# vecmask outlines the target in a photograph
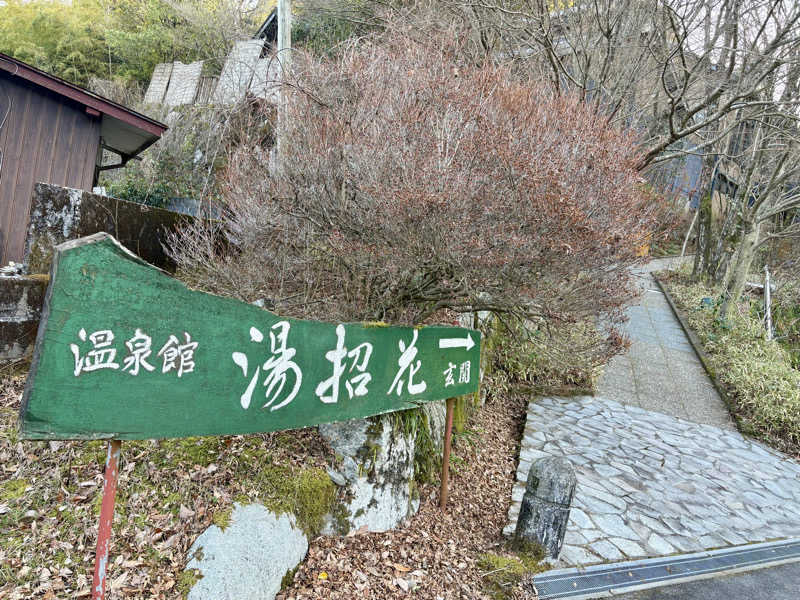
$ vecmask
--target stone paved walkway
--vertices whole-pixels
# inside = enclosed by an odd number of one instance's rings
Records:
[[[753,542],[800,536],[800,464],[760,444],[746,439],[735,431],[691,422],[598,397],[544,398],[530,404],[507,534],[513,533],[529,467],[534,460],[547,455],[564,456],[575,466],[578,481],[565,540],[560,559],[563,564],[576,565],[697,551]]]
[[[530,464],[546,455],[564,456],[575,465],[578,482],[560,562],[566,565],[580,565],[703,550],[752,542],[800,536],[800,465],[779,453],[741,436],[733,427],[732,420],[649,271],[673,265],[656,260],[636,273],[644,293],[639,304],[627,310],[630,319],[625,328],[633,343],[626,354],[615,358],[600,378],[597,397],[537,399],[530,403],[506,535],[513,534]]]

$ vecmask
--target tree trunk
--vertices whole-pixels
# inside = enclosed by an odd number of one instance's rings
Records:
[[[711,247],[714,241],[711,204],[710,196],[705,196],[700,199],[700,203],[698,209],[698,222],[697,245],[692,275],[692,279],[697,279],[707,271],[711,252]]]
[[[728,320],[732,308],[741,296],[744,286],[755,256],[755,251],[760,237],[760,225],[756,226],[749,222],[745,224],[742,239],[731,263],[730,272],[723,296],[723,301],[719,315],[722,320]]]

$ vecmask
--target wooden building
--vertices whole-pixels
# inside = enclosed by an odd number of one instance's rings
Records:
[[[163,124],[8,56],[0,53],[0,267],[11,261],[22,262],[32,193],[35,183],[42,182],[91,191],[101,170],[121,166],[158,140],[167,127]],[[112,165],[100,166],[104,148],[119,156],[120,161]]]

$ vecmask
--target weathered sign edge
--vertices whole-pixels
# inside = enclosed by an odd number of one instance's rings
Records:
[[[106,232],[100,232],[73,240],[69,240],[53,247],[53,255],[50,268],[48,285],[45,295],[30,366],[25,385],[18,415],[18,430],[22,433],[23,418],[27,410],[28,402],[39,363],[40,352],[44,339],[44,334],[50,311],[50,303],[53,291],[53,285],[58,269],[60,259],[64,252],[74,248],[95,243],[106,240],[110,240],[120,252],[127,256],[127,258],[162,272],[167,273],[145,261],[126,248],[113,236]]]

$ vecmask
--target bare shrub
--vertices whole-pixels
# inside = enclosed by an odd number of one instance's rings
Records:
[[[324,60],[297,53],[294,60],[299,74],[290,94],[284,162],[273,174],[261,154],[244,149],[230,158],[221,188],[230,213],[222,225],[233,246],[221,252],[209,227],[195,226],[174,240],[174,253],[182,276],[196,286],[250,301],[267,296],[280,314],[333,320],[381,320],[397,324],[452,320],[452,312],[488,310],[538,322],[576,323],[599,317],[611,325],[621,317],[621,308],[634,294],[626,268],[637,261],[636,250],[659,226],[660,204],[643,194],[635,168],[638,156],[631,140],[575,98],[555,95],[547,86],[521,82],[503,67],[461,64],[455,37],[434,38],[422,45],[395,31],[346,45],[335,58]]]
[[[157,117],[169,122],[170,127],[157,144],[147,149],[141,156],[141,160],[128,162],[125,168],[103,172],[100,184],[108,187],[111,195],[130,201],[161,207],[171,198],[192,197],[216,204],[220,196],[220,175],[225,169],[234,153],[246,151],[256,158],[262,150],[266,156],[274,142],[275,108],[258,98],[248,96],[238,103],[227,106],[185,106],[174,109],[163,107]],[[119,158],[112,156],[107,162],[118,162]]]

